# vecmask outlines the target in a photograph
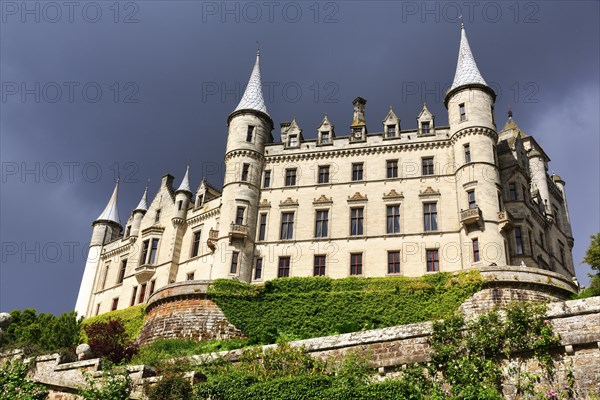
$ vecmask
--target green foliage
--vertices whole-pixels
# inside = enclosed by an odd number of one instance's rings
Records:
[[[192,339],[158,339],[140,348],[138,352],[130,362],[135,365],[144,364],[159,368],[159,370],[169,368],[164,361],[180,357],[221,351],[237,349],[248,345],[247,340],[238,339],[216,340],[200,342]]]
[[[59,316],[43,313],[36,313],[36,309],[26,309],[22,311],[15,310],[10,313],[14,319],[0,338],[0,349],[3,350],[13,348],[23,348],[31,354],[39,354],[43,352],[49,352],[75,348],[79,344],[80,320],[78,320],[75,312],[64,313]]]
[[[476,272],[453,275],[445,273],[431,274],[416,278],[398,277],[376,278],[356,278],[333,279],[326,277],[286,278],[269,281],[262,286],[248,284],[231,280],[216,280],[209,290],[209,295],[220,307],[230,322],[243,331],[253,343],[273,343],[279,338],[300,339],[338,334],[367,329],[387,327],[449,317],[457,310],[461,303],[480,289],[483,283],[480,275]]]
[[[96,322],[106,322],[117,319],[121,321],[125,329],[125,333],[130,341],[134,341],[136,339],[140,332],[144,322],[146,314],[144,305],[136,305],[138,306],[129,307],[125,309],[108,312],[97,316],[84,319],[81,324],[83,329],[81,329],[81,342],[87,342],[87,337],[85,333],[85,327]]]
[[[0,367],[0,399],[25,400],[42,400],[46,399],[48,392],[44,386],[33,382],[27,378],[27,375],[29,366],[19,361],[9,362]]]
[[[589,264],[592,269],[600,273],[600,232],[595,235],[591,236],[591,242],[589,247],[583,260],[583,262]]]
[[[129,361],[137,352],[137,348],[127,336],[122,321],[115,318],[115,320],[99,321],[85,326],[85,332],[88,338],[88,343],[92,350],[94,356],[102,358],[116,364]]]
[[[144,388],[149,400],[192,400],[193,388],[189,380],[179,375],[170,375],[163,377],[155,386],[148,388]]]
[[[128,400],[132,389],[132,382],[126,370],[122,369],[118,370],[114,369],[110,369],[104,373],[102,378],[98,380],[86,373],[84,373],[84,378],[88,386],[79,390],[78,394],[86,400]]]

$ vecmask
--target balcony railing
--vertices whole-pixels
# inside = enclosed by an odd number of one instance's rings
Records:
[[[139,283],[144,283],[148,281],[155,273],[156,269],[156,265],[144,264],[135,268],[135,274],[136,278]]]
[[[249,235],[249,229],[247,225],[240,224],[236,224],[232,223],[230,227],[229,235],[230,241],[234,239],[240,239],[245,240]]]
[[[475,206],[475,207],[464,210],[461,210],[460,215],[460,219],[461,223],[465,225],[478,224],[480,221],[480,211],[479,207]]]

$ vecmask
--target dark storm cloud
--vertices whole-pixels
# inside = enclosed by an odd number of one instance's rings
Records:
[[[340,134],[345,134],[352,117],[351,101],[359,95],[367,99],[367,122],[371,131],[378,131],[391,103],[406,129],[417,126],[415,120],[425,99],[439,126],[447,123],[443,101],[444,90],[454,75],[459,40],[458,15],[463,14],[473,52],[484,77],[499,93],[496,107],[499,126],[505,122],[505,111],[510,105],[521,128],[536,137],[553,160],[550,167],[566,180],[576,244],[574,255],[576,264],[581,260],[591,234],[599,230],[598,191],[599,26],[597,2],[270,2],[123,1],[116,10],[112,2],[77,2],[72,11],[59,2],[2,2],[0,44],[2,193],[1,204],[2,265],[0,271],[0,310],[33,307],[43,311],[62,312],[73,308],[85,260],[85,247],[91,235],[90,225],[106,204],[117,174],[122,180],[119,204],[120,218],[125,221],[150,178],[150,193],[157,189],[162,174],[171,173],[179,181],[189,160],[193,187],[198,185],[204,173],[215,185],[221,185],[220,169],[226,138],[226,121],[246,83],[254,60],[256,41],[260,41],[267,107],[276,124],[296,116],[307,137],[313,137],[325,111]],[[579,278],[584,281],[587,268],[577,267]]]

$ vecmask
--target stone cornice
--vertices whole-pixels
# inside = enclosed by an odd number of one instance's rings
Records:
[[[226,162],[234,158],[243,157],[249,157],[257,160],[262,161],[264,160],[264,156],[260,153],[254,150],[248,149],[236,149],[238,150],[233,150],[226,153],[224,161]]]
[[[110,250],[106,250],[102,252],[101,257],[100,255],[101,260],[105,260],[109,258],[111,258],[115,256],[124,254],[130,250],[133,244],[133,242],[127,242],[127,243],[119,247]]]
[[[288,162],[318,159],[326,159],[362,156],[374,154],[381,154],[405,151],[418,151],[431,149],[448,147],[452,144],[449,139],[445,138],[432,141],[400,144],[388,144],[377,146],[368,146],[357,148],[333,149],[329,149],[322,151],[315,151],[292,154],[270,155],[265,156],[265,164],[284,162]]]
[[[189,227],[195,227],[198,223],[214,217],[220,214],[220,209],[221,208],[217,207],[210,210],[200,214],[191,218],[189,218],[187,222]]]
[[[482,135],[487,136],[491,139],[496,143],[498,139],[498,135],[496,131],[490,128],[479,126],[474,127],[470,127],[462,129],[454,133],[450,139],[453,146],[458,140],[466,136],[475,135]]]
[[[160,226],[154,225],[142,230],[142,236],[144,236],[152,234],[161,234],[164,232],[165,228],[164,226]]]

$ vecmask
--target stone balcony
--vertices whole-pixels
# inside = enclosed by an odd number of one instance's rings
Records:
[[[135,268],[135,274],[137,281],[141,284],[146,282],[154,275],[156,270],[156,265],[144,264]]]
[[[229,234],[229,238],[230,242],[234,240],[235,239],[246,240],[246,239],[249,235],[249,229],[247,225],[239,224],[234,224],[233,222],[230,226]]]
[[[213,251],[215,250],[218,239],[219,232],[218,230],[210,229],[209,234],[209,236],[207,242],[207,246]]]
[[[475,224],[479,224],[480,222],[481,212],[478,206],[475,206],[475,207],[460,211],[460,221],[465,227],[469,225]]]
[[[506,210],[502,210],[498,212],[498,217],[499,229],[502,231],[506,230],[506,231],[510,230],[514,227],[512,215],[507,211]]]

